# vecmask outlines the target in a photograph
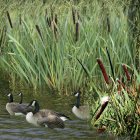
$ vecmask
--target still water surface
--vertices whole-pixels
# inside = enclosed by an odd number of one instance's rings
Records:
[[[1,93],[0,96],[0,140],[47,140],[97,140],[112,140],[116,139],[112,137],[105,133],[103,134],[98,134],[95,129],[91,129],[87,122],[78,119],[73,115],[71,111],[72,105],[75,101],[74,97],[61,96],[54,94],[50,94],[45,91],[41,93],[31,93],[31,90],[25,91],[26,90],[22,91],[24,93],[23,102],[29,102],[33,99],[37,99],[39,101],[41,109],[42,108],[46,108],[61,112],[65,113],[64,114],[69,116],[72,120],[65,122],[65,128],[63,129],[53,129],[38,127],[36,127],[26,122],[25,117],[20,117],[10,116],[5,109],[5,106],[8,100],[8,98],[5,93]],[[16,101],[18,102],[20,100],[17,94],[19,91],[15,92],[17,93],[13,93]]]

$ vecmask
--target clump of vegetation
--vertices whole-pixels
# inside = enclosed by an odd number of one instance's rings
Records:
[[[135,73],[130,74],[126,65],[124,63],[122,66],[124,71],[124,75],[119,79],[117,78],[116,82],[112,79],[109,83],[109,79],[107,73],[101,60],[99,59],[98,58],[99,65],[102,71],[104,79],[107,84],[110,84],[109,90],[105,93],[101,92],[103,91],[98,91],[98,94],[103,96],[103,94],[107,95],[109,99],[106,105],[105,107],[104,105],[104,111],[102,108],[103,105],[99,103],[99,99],[94,105],[92,103],[92,110],[91,114],[93,117],[91,122],[93,126],[97,127],[97,128],[100,132],[103,131],[107,130],[112,133],[116,135],[128,135],[135,139],[139,138],[138,134],[140,133],[140,95],[139,97],[140,90],[140,86],[138,76],[136,79],[136,75],[133,74]],[[101,109],[102,111],[99,117],[99,113]]]

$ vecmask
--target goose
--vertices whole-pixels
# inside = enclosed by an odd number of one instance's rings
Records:
[[[22,111],[23,109],[26,115],[27,113],[33,111],[33,107],[29,106],[31,107],[26,107],[30,104],[28,103],[23,103],[23,93],[21,92],[17,95],[21,97],[20,100],[20,102],[19,103],[22,108]]]
[[[61,113],[57,112],[47,109],[41,109],[40,111],[40,107],[39,104],[37,100],[32,100],[28,106],[33,106],[34,108],[34,110],[33,111],[28,113],[26,116],[26,118],[27,122],[32,124],[36,126],[42,126],[50,128],[62,128],[62,130],[65,126],[64,121],[69,120],[69,117],[68,117]]]
[[[23,93],[21,92],[17,95],[21,97],[20,100],[19,104],[23,104],[23,94]],[[28,103],[24,103],[25,104],[29,105],[28,104]]]
[[[29,107],[28,109],[26,104],[26,106],[22,104],[16,103],[18,102],[13,102],[13,94],[11,93],[8,94],[9,100],[9,101],[6,105],[6,109],[10,115],[14,115],[17,116],[22,115],[26,115],[28,111],[29,113],[31,110]]]
[[[80,92],[76,92],[73,94],[77,97],[76,100],[76,104],[73,106],[72,111],[75,116],[82,120],[88,120],[90,117],[90,113],[89,106],[85,105],[81,106],[80,103],[80,96],[81,92],[79,91]]]

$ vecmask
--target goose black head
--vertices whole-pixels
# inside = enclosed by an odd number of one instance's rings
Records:
[[[74,91],[74,96],[76,96],[76,104],[75,104],[78,109],[80,105],[80,96],[81,92],[80,91],[76,91],[75,93]]]
[[[22,104],[23,100],[23,94],[21,92],[17,95],[21,97],[21,99],[19,103]]]
[[[39,104],[37,100],[32,100],[27,107],[31,106],[36,108],[34,109],[33,114],[37,113],[38,112],[40,108]]]
[[[80,91],[76,91],[75,93],[74,91],[74,96],[79,97],[81,93]]]
[[[9,103],[13,102],[13,95],[14,94],[10,93],[7,95],[9,98]]]

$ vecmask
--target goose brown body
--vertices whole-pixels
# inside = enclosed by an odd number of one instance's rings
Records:
[[[89,106],[87,105],[82,105],[81,107],[80,102],[80,92],[76,92],[75,95],[77,97],[76,100],[76,104],[73,106],[72,111],[75,116],[82,120],[86,120],[90,118],[90,113]]]
[[[40,111],[39,106],[39,105],[37,101],[35,100],[34,99],[31,103],[34,107],[35,105],[35,110],[31,112],[29,112],[26,116],[26,118],[27,122],[28,122],[36,126],[43,126],[51,128],[64,128],[65,126],[64,121],[69,119],[70,118],[61,113],[57,112],[47,109],[41,109]]]

